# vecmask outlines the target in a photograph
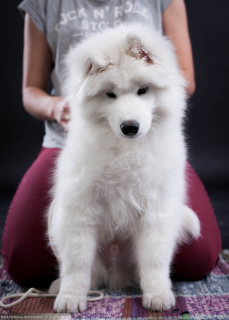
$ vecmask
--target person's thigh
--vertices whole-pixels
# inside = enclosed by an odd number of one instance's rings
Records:
[[[49,194],[52,183],[53,170],[59,149],[51,148],[42,148],[37,158],[24,176],[18,187],[9,209],[6,220],[2,240],[2,246],[1,250],[4,262],[4,266],[14,281],[18,283],[26,285],[38,283],[38,284],[45,283],[50,275],[54,275],[56,267],[56,261],[48,244],[46,222],[46,213],[50,200]]]
[[[2,241],[2,253],[4,260],[4,266],[15,282],[23,284],[40,284],[50,278],[50,275],[57,276],[56,261],[48,244],[46,233],[46,224],[45,213],[50,200],[49,195],[54,165],[59,149],[49,149],[43,148],[37,159],[26,173],[21,182],[10,206],[5,225]],[[208,275],[217,264],[220,250],[221,250],[221,236],[211,203],[204,187],[201,181],[191,166],[187,164],[186,172],[188,183],[188,204],[197,214],[200,220],[201,226],[201,237],[197,240],[191,242],[180,247],[175,256],[174,263],[172,267],[172,271],[177,277],[188,280],[200,279]]]
[[[186,170],[186,176],[188,184],[188,206],[198,215],[201,226],[201,235],[198,240],[195,240],[178,248],[178,250],[175,256],[174,263],[172,267],[172,271],[179,278],[187,280],[195,280],[200,279],[208,275],[212,271],[219,261],[219,254],[221,250],[221,236],[217,221],[208,195],[202,182],[189,163],[187,163]]]

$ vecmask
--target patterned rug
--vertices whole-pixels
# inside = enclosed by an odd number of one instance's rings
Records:
[[[221,253],[220,262],[219,264],[208,277],[200,281],[192,282],[173,282],[173,290],[176,296],[176,306],[173,310],[169,310],[165,312],[153,312],[145,310],[141,306],[141,291],[137,288],[128,288],[121,290],[112,291],[107,289],[103,289],[104,299],[96,302],[88,302],[86,311],[79,314],[58,314],[53,311],[53,298],[28,298],[22,303],[7,310],[0,309],[0,319],[50,319],[54,320],[71,319],[86,319],[101,320],[105,319],[120,320],[193,320],[200,320],[204,319],[213,320],[217,319],[224,320],[229,320],[229,251],[226,250]],[[10,277],[0,264],[0,298],[18,291],[19,289],[18,285],[13,282]]]

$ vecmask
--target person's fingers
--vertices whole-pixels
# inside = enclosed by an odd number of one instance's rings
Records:
[[[62,120],[68,122],[70,119],[70,114],[68,113],[64,113],[62,116]]]
[[[61,120],[59,124],[63,127],[65,131],[68,131],[68,125],[69,121],[62,120],[62,122]]]
[[[70,109],[68,103],[66,103],[63,108],[62,117],[63,120],[68,122],[70,119]]]

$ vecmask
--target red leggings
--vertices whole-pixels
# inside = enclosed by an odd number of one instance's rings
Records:
[[[51,184],[50,178],[59,149],[49,148],[43,148],[35,161],[24,176],[19,186],[11,204],[6,220],[2,240],[2,246],[1,250],[4,261],[4,266],[15,282],[27,286],[46,285],[57,276],[57,263],[47,244],[46,227],[44,215],[50,200],[48,195]],[[195,280],[200,279],[208,275],[217,264],[219,259],[219,253],[221,249],[221,237],[217,222],[209,199],[205,189],[202,183],[190,165],[187,163],[186,173],[188,177],[189,185],[188,193],[189,205],[197,214],[201,223],[202,236],[196,241],[181,246],[175,256],[172,268],[173,273],[179,278],[185,280]]]

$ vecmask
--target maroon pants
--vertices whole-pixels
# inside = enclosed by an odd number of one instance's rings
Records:
[[[50,200],[48,195],[51,184],[51,178],[54,165],[59,149],[53,149],[43,148],[35,161],[24,176],[13,199],[7,215],[2,241],[2,246],[1,250],[4,261],[4,266],[15,282],[25,285],[45,285],[57,276],[56,261],[48,245],[46,231],[45,213]],[[208,275],[217,264],[219,259],[219,253],[221,249],[221,237],[217,222],[209,199],[205,189],[202,183],[190,165],[187,164],[186,172],[189,183],[188,197],[189,201],[189,205],[197,214],[200,220],[202,236],[197,240],[185,245],[181,246],[175,256],[172,268],[172,272],[178,277],[185,280],[193,280],[200,279]]]

